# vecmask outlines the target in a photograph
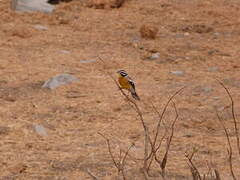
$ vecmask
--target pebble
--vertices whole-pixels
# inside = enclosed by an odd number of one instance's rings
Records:
[[[159,58],[160,57],[160,53],[158,51],[157,53],[153,53],[149,58],[150,60],[154,60]]]
[[[35,130],[38,135],[43,136],[48,136],[46,129],[41,125],[37,124],[35,124],[34,127]]]
[[[180,76],[184,75],[184,72],[182,71],[171,71],[170,73],[174,75]]]
[[[33,27],[38,30],[44,31],[48,30],[48,27],[38,24],[36,25],[33,26]]]
[[[71,52],[67,50],[60,50],[59,52],[63,54],[70,54]]]
[[[51,13],[54,9],[55,7],[52,5],[48,4],[46,0],[30,0],[32,1],[28,0],[12,0],[11,5],[12,9],[18,11],[25,12],[38,11],[46,13]]]
[[[69,74],[62,74],[55,76],[46,81],[43,85],[42,88],[46,88],[53,89],[57,88],[58,86],[68,84],[75,81],[79,81],[77,80],[79,79],[74,76]]]
[[[97,61],[95,60],[91,59],[93,60],[80,60],[79,62],[84,64],[88,63],[92,63]]]
[[[208,70],[210,72],[216,72],[220,69],[218,67],[214,66],[213,67],[209,67]]]
[[[207,92],[211,92],[212,90],[212,88],[210,87],[205,87],[201,89],[203,90],[203,91],[207,93]]]

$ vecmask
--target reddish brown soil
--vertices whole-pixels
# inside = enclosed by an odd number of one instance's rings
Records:
[[[240,45],[240,1],[236,0],[140,0],[128,0],[120,9],[99,9],[89,8],[78,0],[58,5],[52,14],[30,13],[16,13],[9,10],[9,0],[2,0],[0,4],[0,52],[1,56],[0,65],[1,78],[0,83],[0,135],[1,139],[0,150],[0,174],[2,179],[92,179],[87,173],[87,169],[100,179],[118,179],[117,171],[109,155],[105,141],[96,132],[100,132],[111,139],[112,150],[117,158],[120,148],[126,150],[131,143],[135,141],[135,146],[131,150],[126,165],[126,179],[144,179],[139,170],[141,163],[133,158],[143,158],[143,128],[135,112],[124,99],[114,83],[103,71],[103,66],[97,62],[81,63],[80,60],[97,60],[97,56],[101,56],[104,60],[110,73],[115,76],[118,69],[125,69],[135,81],[138,93],[142,100],[138,103],[143,113],[145,121],[151,130],[155,127],[158,117],[151,107],[152,101],[160,112],[170,96],[180,88],[186,86],[183,92],[175,98],[179,114],[175,132],[170,150],[166,169],[167,179],[192,179],[184,154],[194,148],[198,151],[193,159],[201,174],[207,173],[208,169],[207,164],[218,169],[223,179],[231,179],[228,162],[226,138],[217,118],[214,107],[220,112],[228,129],[233,147],[233,169],[238,180],[240,177],[240,158],[237,152],[229,99],[223,88],[217,83],[216,78],[224,82],[229,89],[235,102],[236,116],[240,119],[240,75],[239,71]],[[70,73],[79,78],[79,82],[74,83],[51,90],[40,88],[44,81],[60,73]],[[140,29],[144,24],[159,28],[155,39],[144,39],[140,37]],[[171,104],[165,115],[164,120],[168,128],[176,115]],[[43,137],[37,134],[33,127],[36,123],[45,126],[48,133],[48,137]],[[153,52],[160,52],[160,58],[155,60],[145,59]],[[159,179],[158,166],[154,165],[151,179]],[[47,30],[38,30],[34,26],[39,24],[47,27]],[[170,71],[183,71],[184,75],[175,75]],[[159,157],[163,156],[165,145],[164,143],[159,153]]]

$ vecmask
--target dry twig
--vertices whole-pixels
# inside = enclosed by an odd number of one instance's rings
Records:
[[[86,170],[86,171],[90,177],[94,180],[98,180],[98,178],[94,175],[91,173],[89,169]]]
[[[234,123],[234,126],[236,138],[238,151],[238,152],[240,156],[240,145],[239,132],[237,120],[235,115],[234,106],[234,101],[231,94],[230,93],[230,92],[226,86],[219,80],[217,78],[217,80],[222,87],[224,88],[228,95],[231,102],[231,107],[232,115]]]
[[[190,155],[185,155],[185,156],[188,160],[188,165],[191,171],[191,172],[193,179],[194,180],[202,180],[201,176],[197,168],[193,162],[192,159],[194,155],[197,151],[193,150],[192,154]]]
[[[126,180],[125,171],[124,171],[126,160],[127,157],[130,150],[134,145],[135,144],[131,144],[125,153],[123,157],[122,157],[120,153],[120,156],[119,163],[117,163],[113,155],[110,144],[110,140],[101,133],[99,131],[98,134],[104,138],[107,144],[109,153],[114,164],[118,171],[118,173],[121,173],[123,178],[123,180]]]
[[[174,133],[174,127],[177,120],[179,116],[178,113],[175,103],[173,103],[174,108],[175,110],[176,116],[171,126],[171,133],[167,141],[167,145],[165,153],[163,158],[162,161],[159,160],[156,155],[157,151],[156,151],[155,155],[155,159],[159,164],[162,170],[162,175],[165,176],[165,169],[167,162],[168,155],[170,147]]]
[[[229,134],[226,128],[222,119],[218,113],[216,109],[215,108],[216,114],[221,125],[224,130],[228,145],[227,151],[228,153],[228,158],[230,170],[232,176],[234,180],[236,180],[236,177],[233,170],[232,157],[232,146],[230,141]]]

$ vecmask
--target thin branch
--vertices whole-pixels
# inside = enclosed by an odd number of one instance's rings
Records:
[[[158,135],[160,130],[160,126],[164,115],[169,104],[173,99],[173,98],[181,92],[185,87],[185,86],[181,88],[172,95],[169,99],[164,107],[163,112],[162,110],[162,114],[158,113],[159,117],[159,120],[157,124],[157,128],[153,142],[153,147],[155,147]]]
[[[237,145],[239,156],[240,154],[240,145],[239,132],[237,120],[235,114],[234,105],[234,101],[231,94],[230,93],[230,92],[226,86],[219,80],[217,78],[217,80],[219,83],[225,90],[226,91],[231,102],[231,107],[232,115],[234,123],[235,134],[236,134]]]
[[[153,149],[149,155],[150,156],[151,154],[151,159],[148,166],[147,170],[148,172],[152,164],[154,158],[159,164],[161,162],[156,160],[159,160],[157,159],[156,158],[156,153],[160,148],[163,141],[167,135],[167,131],[166,128],[164,134],[160,140],[160,141],[158,145],[155,149],[154,151]]]
[[[86,171],[90,177],[94,180],[98,180],[98,178],[94,175],[91,173],[89,169],[86,169]]]
[[[161,114],[160,113],[157,109],[153,103],[151,103],[153,110],[155,111],[159,118],[157,125],[157,127],[155,135],[154,140],[151,144],[151,148],[152,148],[150,153],[147,159],[150,159],[150,162],[147,168],[147,170],[148,172],[150,168],[155,155],[155,159],[157,162],[156,153],[160,148],[162,142],[166,135],[167,131],[166,127],[165,125],[165,130],[164,135],[161,139],[157,147],[156,146],[157,137],[158,137],[161,125],[163,118],[164,115],[169,104],[177,94],[178,94],[186,87],[183,87],[177,91],[170,97],[168,101],[164,107],[164,108]]]
[[[211,177],[211,179],[214,179],[212,172],[212,167],[210,166],[208,161],[206,161],[206,165],[208,168],[208,172],[206,173],[206,177]],[[205,177],[204,178],[205,180]]]
[[[167,163],[168,155],[170,147],[174,133],[174,130],[175,124],[179,116],[178,113],[175,103],[173,103],[174,108],[176,115],[176,116],[171,126],[171,133],[168,139],[167,144],[166,150],[163,158],[162,161],[158,160],[159,159],[157,157],[155,153],[155,159],[159,164],[162,170],[162,174],[164,177],[165,173],[165,168]],[[157,152],[158,151],[154,152],[157,153]]]
[[[232,148],[228,132],[221,117],[219,115],[217,110],[215,108],[216,114],[221,125],[224,130],[225,134],[228,144],[228,148],[227,150],[229,158],[228,158],[230,170],[232,176],[234,180],[236,180],[236,178],[233,170],[232,157]]]
[[[162,170],[164,171],[167,161],[167,158],[170,147],[174,133],[174,127],[177,120],[179,116],[178,113],[175,103],[174,105],[173,103],[176,115],[175,119],[172,124],[171,129],[171,133],[169,139],[167,143],[167,147],[166,152],[162,161],[161,166]]]
[[[188,162],[188,166],[189,166],[194,180],[199,180],[197,179],[201,180],[202,179],[200,174],[194,163],[193,164],[192,159],[194,155],[196,152],[197,151],[193,151],[190,157],[188,156],[190,155],[185,155],[185,156],[188,160],[189,164]]]
[[[115,166],[118,170],[119,172],[119,166],[116,161],[112,153],[110,144],[110,140],[104,136],[104,135],[99,132],[97,133],[104,138],[107,144],[109,153],[113,162]]]
[[[221,180],[219,171],[216,169],[214,169],[214,173],[215,173],[216,180]]]
[[[133,143],[132,143],[127,150],[128,151],[126,151],[121,163],[122,169],[122,171],[123,179],[126,180],[125,171],[124,172],[125,162],[127,157],[130,150],[134,145]]]

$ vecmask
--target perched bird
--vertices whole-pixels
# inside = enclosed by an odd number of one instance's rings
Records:
[[[126,89],[130,92],[131,92],[132,97],[137,100],[141,100],[140,99],[136,92],[134,81],[128,76],[127,72],[123,70],[120,70],[116,72],[120,75],[119,76],[118,81],[120,85],[120,86],[122,89]]]

